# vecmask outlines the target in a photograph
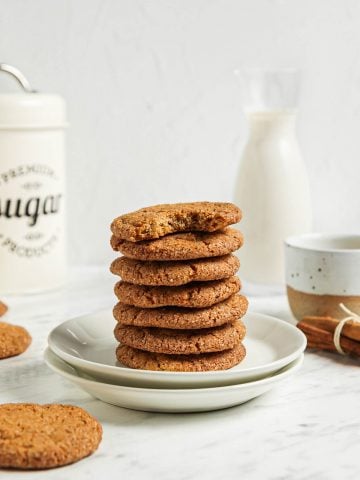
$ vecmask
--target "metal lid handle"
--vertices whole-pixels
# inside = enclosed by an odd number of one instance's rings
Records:
[[[34,93],[35,91],[31,86],[27,79],[17,68],[10,65],[4,63],[0,63],[0,71],[2,71],[8,73],[13,76],[24,90],[25,91],[29,93]]]

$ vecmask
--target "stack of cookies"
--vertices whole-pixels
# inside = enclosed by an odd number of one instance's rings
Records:
[[[158,205],[120,216],[113,221],[111,227],[112,233],[111,244],[113,249],[124,254],[112,263],[111,271],[122,278],[115,286],[115,293],[119,301],[114,310],[114,316],[117,321],[114,333],[120,343],[116,351],[117,359],[128,367],[151,370],[186,371],[202,371],[228,369],[240,362],[246,354],[242,341],[245,335],[245,327],[241,320],[247,309],[247,299],[238,293],[242,284],[236,275],[240,262],[232,253],[243,245],[243,238],[240,232],[228,226],[241,220],[241,212],[235,205],[226,203],[196,202],[192,203]]]

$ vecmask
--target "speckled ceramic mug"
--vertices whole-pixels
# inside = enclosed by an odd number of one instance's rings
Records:
[[[360,315],[360,235],[312,234],[305,234],[286,238],[285,245],[286,280],[288,300],[293,314],[298,320],[307,315],[331,316],[335,318],[344,318],[344,313],[339,307],[340,302],[356,313]]]

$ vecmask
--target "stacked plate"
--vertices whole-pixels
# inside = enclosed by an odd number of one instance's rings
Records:
[[[306,340],[302,332],[293,326],[277,318],[255,313],[248,313],[243,319],[247,329],[247,336],[244,342],[247,352],[245,360],[231,369],[222,371],[185,373],[179,372],[154,371],[130,369],[120,364],[115,357],[116,341],[113,336],[114,320],[111,310],[69,320],[55,328],[50,334],[48,340],[49,345],[45,353],[45,360],[49,367],[93,396],[105,402],[130,409],[163,412],[196,412],[222,409],[240,404],[259,396],[273,388],[280,382],[295,373],[302,364]]]

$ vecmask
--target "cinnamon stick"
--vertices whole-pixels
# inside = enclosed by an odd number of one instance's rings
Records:
[[[333,351],[337,351],[333,341],[333,334],[323,329],[316,327],[305,322],[301,320],[297,325],[298,328],[302,330],[305,334],[308,340],[308,348],[317,348],[325,350]],[[341,336],[340,340],[340,344],[344,352],[350,354],[360,356],[360,342]]]
[[[0,317],[4,315],[7,312],[8,308],[4,303],[0,301]]]
[[[306,323],[318,328],[323,329],[333,334],[336,328],[340,321],[331,317],[311,316],[307,316],[302,319],[302,322]],[[342,327],[341,335],[354,340],[360,342],[360,323],[350,320]]]

